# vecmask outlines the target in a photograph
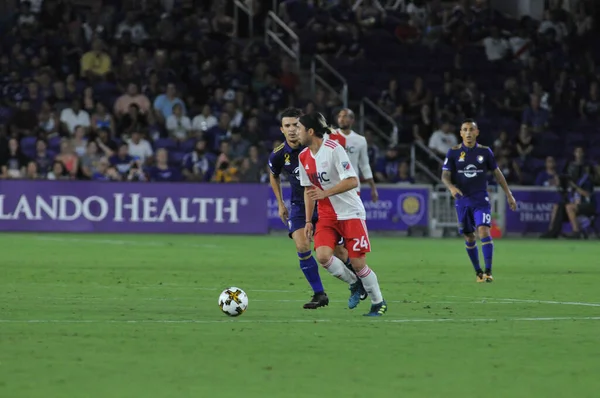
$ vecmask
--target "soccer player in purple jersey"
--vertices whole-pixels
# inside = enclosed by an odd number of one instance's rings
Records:
[[[491,171],[506,195],[511,210],[516,210],[516,202],[501,171],[497,166],[492,150],[488,147],[476,143],[479,132],[476,122],[472,119],[467,119],[461,124],[460,134],[462,138],[462,144],[452,147],[448,152],[443,166],[442,181],[454,197],[460,232],[465,238],[467,252],[477,275],[477,282],[493,282],[492,265],[494,246],[490,233],[491,221],[491,208],[487,188],[487,173]],[[481,270],[475,232],[479,233],[485,266],[485,272]]]

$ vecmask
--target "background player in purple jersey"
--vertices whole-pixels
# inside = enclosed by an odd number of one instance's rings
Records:
[[[491,171],[505,193],[510,207],[514,211],[517,207],[516,202],[501,171],[497,166],[492,150],[488,147],[477,144],[477,139],[479,132],[476,122],[470,118],[462,123],[460,132],[462,139],[462,144],[451,148],[448,152],[443,166],[442,181],[456,200],[455,204],[457,213],[460,233],[465,237],[467,252],[477,275],[477,282],[493,282],[492,265],[494,246],[490,235],[491,217],[491,208],[487,188],[487,173]],[[481,270],[475,232],[477,230],[481,243],[485,266],[485,273]]]
[[[297,133],[298,120],[302,113],[301,109],[289,108],[281,113],[281,130],[285,137],[285,142],[273,150],[269,158],[270,183],[278,203],[280,219],[288,226],[289,235],[295,242],[301,268],[314,293],[310,302],[304,304],[304,309],[314,309],[328,305],[329,300],[324,290],[319,274],[318,264],[312,255],[310,242],[304,234],[304,228],[306,224],[305,214],[304,189],[300,184],[299,175],[299,164],[298,155],[305,148],[300,144]],[[283,172],[287,175],[291,188],[290,209],[286,207],[283,199],[280,176]],[[339,245],[334,254],[349,267],[349,263],[347,251]],[[366,298],[366,293],[361,285],[361,299]],[[317,213],[315,208],[312,222],[317,223]]]

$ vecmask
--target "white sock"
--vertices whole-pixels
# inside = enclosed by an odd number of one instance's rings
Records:
[[[357,272],[357,275],[361,280],[365,289],[369,295],[373,304],[378,304],[383,301],[383,297],[381,292],[376,274],[366,264],[364,268]]]
[[[334,256],[332,256],[330,260],[322,266],[335,277],[341,280],[350,284],[357,282],[357,278],[344,264],[341,260]]]

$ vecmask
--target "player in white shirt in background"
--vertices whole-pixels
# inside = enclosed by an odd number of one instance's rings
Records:
[[[347,154],[354,169],[361,174],[365,181],[371,187],[371,199],[374,203],[378,201],[378,192],[373,178],[373,174],[370,165],[368,154],[368,145],[365,137],[352,130],[352,127],[355,120],[355,116],[352,110],[345,108],[338,113],[337,120],[339,128],[337,132],[345,138],[345,147]],[[358,190],[360,191],[360,179]]]
[[[337,278],[351,285],[351,293],[348,303],[350,309],[355,308],[360,302],[360,280],[372,303],[368,316],[382,316],[387,310],[387,305],[383,298],[376,275],[366,263],[366,254],[371,251],[368,231],[365,223],[366,213],[363,203],[358,194],[358,177],[343,147],[335,141],[324,136],[330,130],[325,119],[319,112],[299,117],[298,132],[300,143],[307,147],[299,154],[299,167],[300,183],[304,188],[306,220],[305,231],[307,238],[312,237],[314,227],[312,221],[315,206],[318,201],[318,220],[314,234],[314,243],[317,261],[330,273]],[[345,245],[355,273],[347,269],[342,261],[334,256],[334,250],[340,238],[344,238]]]

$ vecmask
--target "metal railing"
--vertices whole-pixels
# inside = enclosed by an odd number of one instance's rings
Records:
[[[320,55],[317,55],[313,57],[311,64],[311,94],[314,96],[318,84],[337,97],[342,103],[344,108],[348,108],[348,85],[346,79],[337,71]],[[318,68],[323,68],[339,81],[338,82],[341,86],[340,90],[335,88],[325,80],[322,76],[318,74]]]
[[[425,174],[434,182],[439,184],[441,181],[440,177],[436,174],[443,164],[443,160],[434,152],[424,144],[416,140],[411,146],[411,162],[410,166],[411,174],[414,176],[417,170]],[[437,166],[435,172],[432,171],[430,165],[433,161]],[[424,157],[426,161],[423,160]]]
[[[269,11],[266,22],[265,31],[265,43],[270,49],[273,42],[275,43],[287,54],[295,61],[297,70],[300,70],[300,41],[296,33],[287,26],[273,11]],[[286,33],[291,44],[289,44],[280,36],[284,36]],[[282,33],[277,29],[281,27]]]
[[[237,28],[239,26],[239,22],[240,12],[241,11],[247,15],[249,20],[248,31],[249,29],[249,36],[251,39],[254,35],[254,18],[253,1],[248,2],[248,6],[239,0],[234,0],[234,19]],[[238,30],[236,27],[236,33]]]
[[[397,145],[398,141],[398,136],[399,130],[398,125],[394,119],[376,104],[368,98],[364,97],[361,101],[360,106],[360,121],[359,125],[361,134],[365,134],[365,126],[374,131],[378,135],[387,141],[389,145]],[[373,121],[367,114],[367,108],[376,113],[379,118],[387,122],[391,125],[391,132],[386,132],[380,127],[380,123]]]

